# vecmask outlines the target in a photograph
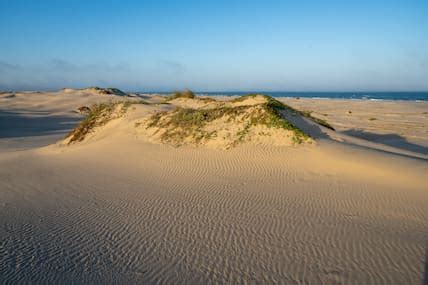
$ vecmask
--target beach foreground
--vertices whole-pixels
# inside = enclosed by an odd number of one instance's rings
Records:
[[[304,125],[316,142],[297,146],[284,146],[243,144],[229,150],[187,146],[177,148],[142,139],[143,134],[129,131],[128,126],[138,114],[149,114],[152,106],[134,105],[124,118],[114,120],[82,142],[66,146],[61,139],[83,116],[74,112],[78,107],[112,99],[123,100],[120,96],[101,96],[87,92],[71,90],[67,92],[28,94],[0,94],[0,281],[54,283],[74,282],[79,283],[235,283],[374,284],[420,284],[424,280],[428,234],[428,192],[426,180],[428,152],[428,102],[385,102],[295,99],[280,100],[298,109],[314,111],[314,116],[325,118],[337,131]],[[156,96],[144,99],[157,103],[160,98]]]

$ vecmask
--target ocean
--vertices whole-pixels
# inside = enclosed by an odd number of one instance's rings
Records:
[[[372,101],[381,100],[394,100],[417,101],[428,101],[428,92],[270,92],[268,91],[264,92],[258,91],[260,92],[195,92],[199,95],[222,96],[237,96],[244,95],[250,93],[259,93],[268,95],[274,97],[281,97],[304,98],[327,99],[345,99],[374,100]]]

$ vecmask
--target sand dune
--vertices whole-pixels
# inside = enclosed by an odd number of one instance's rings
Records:
[[[313,135],[318,131],[317,143],[281,147],[264,144],[258,145],[244,144],[226,151],[188,146],[176,148],[144,139],[134,126],[136,121],[160,108],[172,108],[167,105],[134,105],[124,116],[109,122],[83,141],[72,145],[56,144],[71,128],[59,116],[74,120],[82,117],[74,109],[100,101],[99,96],[71,92],[66,94],[30,94],[18,94],[12,98],[0,97],[2,110],[0,135],[0,282],[60,283],[72,282],[81,283],[208,283],[399,284],[419,284],[423,281],[428,233],[428,191],[426,181],[428,165],[423,152],[404,146],[390,146],[369,139],[354,140],[335,119],[343,106],[332,107],[326,119],[339,131],[333,132],[325,128],[313,129],[315,125],[304,118],[300,123]],[[379,119],[389,115],[379,111],[378,102],[365,102],[366,116],[371,116],[370,107]],[[405,114],[400,122],[418,127],[428,121],[408,119]],[[322,106],[310,101],[305,105],[299,101],[299,106],[323,112]],[[18,132],[22,139],[22,150],[13,149]],[[41,127],[36,132],[23,126],[35,121]],[[35,132],[39,134],[41,148],[33,148]],[[365,127],[349,119],[346,128]],[[403,102],[403,109],[420,112]],[[393,133],[393,124],[386,124]]]

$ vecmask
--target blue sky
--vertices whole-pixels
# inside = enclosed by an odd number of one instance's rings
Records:
[[[375,1],[253,1],[223,0],[211,1],[112,1],[46,0],[40,1],[0,0],[0,89],[54,89],[64,87],[111,86],[129,90],[153,90],[164,91],[186,88],[202,91],[246,90],[285,91],[403,91],[428,90],[428,1]]]

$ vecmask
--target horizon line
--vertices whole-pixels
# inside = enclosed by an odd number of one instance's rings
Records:
[[[0,89],[0,92],[4,93],[9,92],[48,92],[57,91],[68,88],[77,90],[81,89],[85,89],[94,87],[105,88],[116,88],[129,93],[171,93],[176,92],[182,90],[190,90],[196,93],[262,93],[367,93],[427,93],[428,89],[426,90],[341,90],[337,91],[329,90],[269,90],[257,89],[217,90],[213,91],[201,90],[189,88],[182,88],[160,89],[137,90],[133,89],[121,88],[111,86],[101,87],[98,85],[92,85],[80,88],[74,87],[49,88],[21,89]]]

